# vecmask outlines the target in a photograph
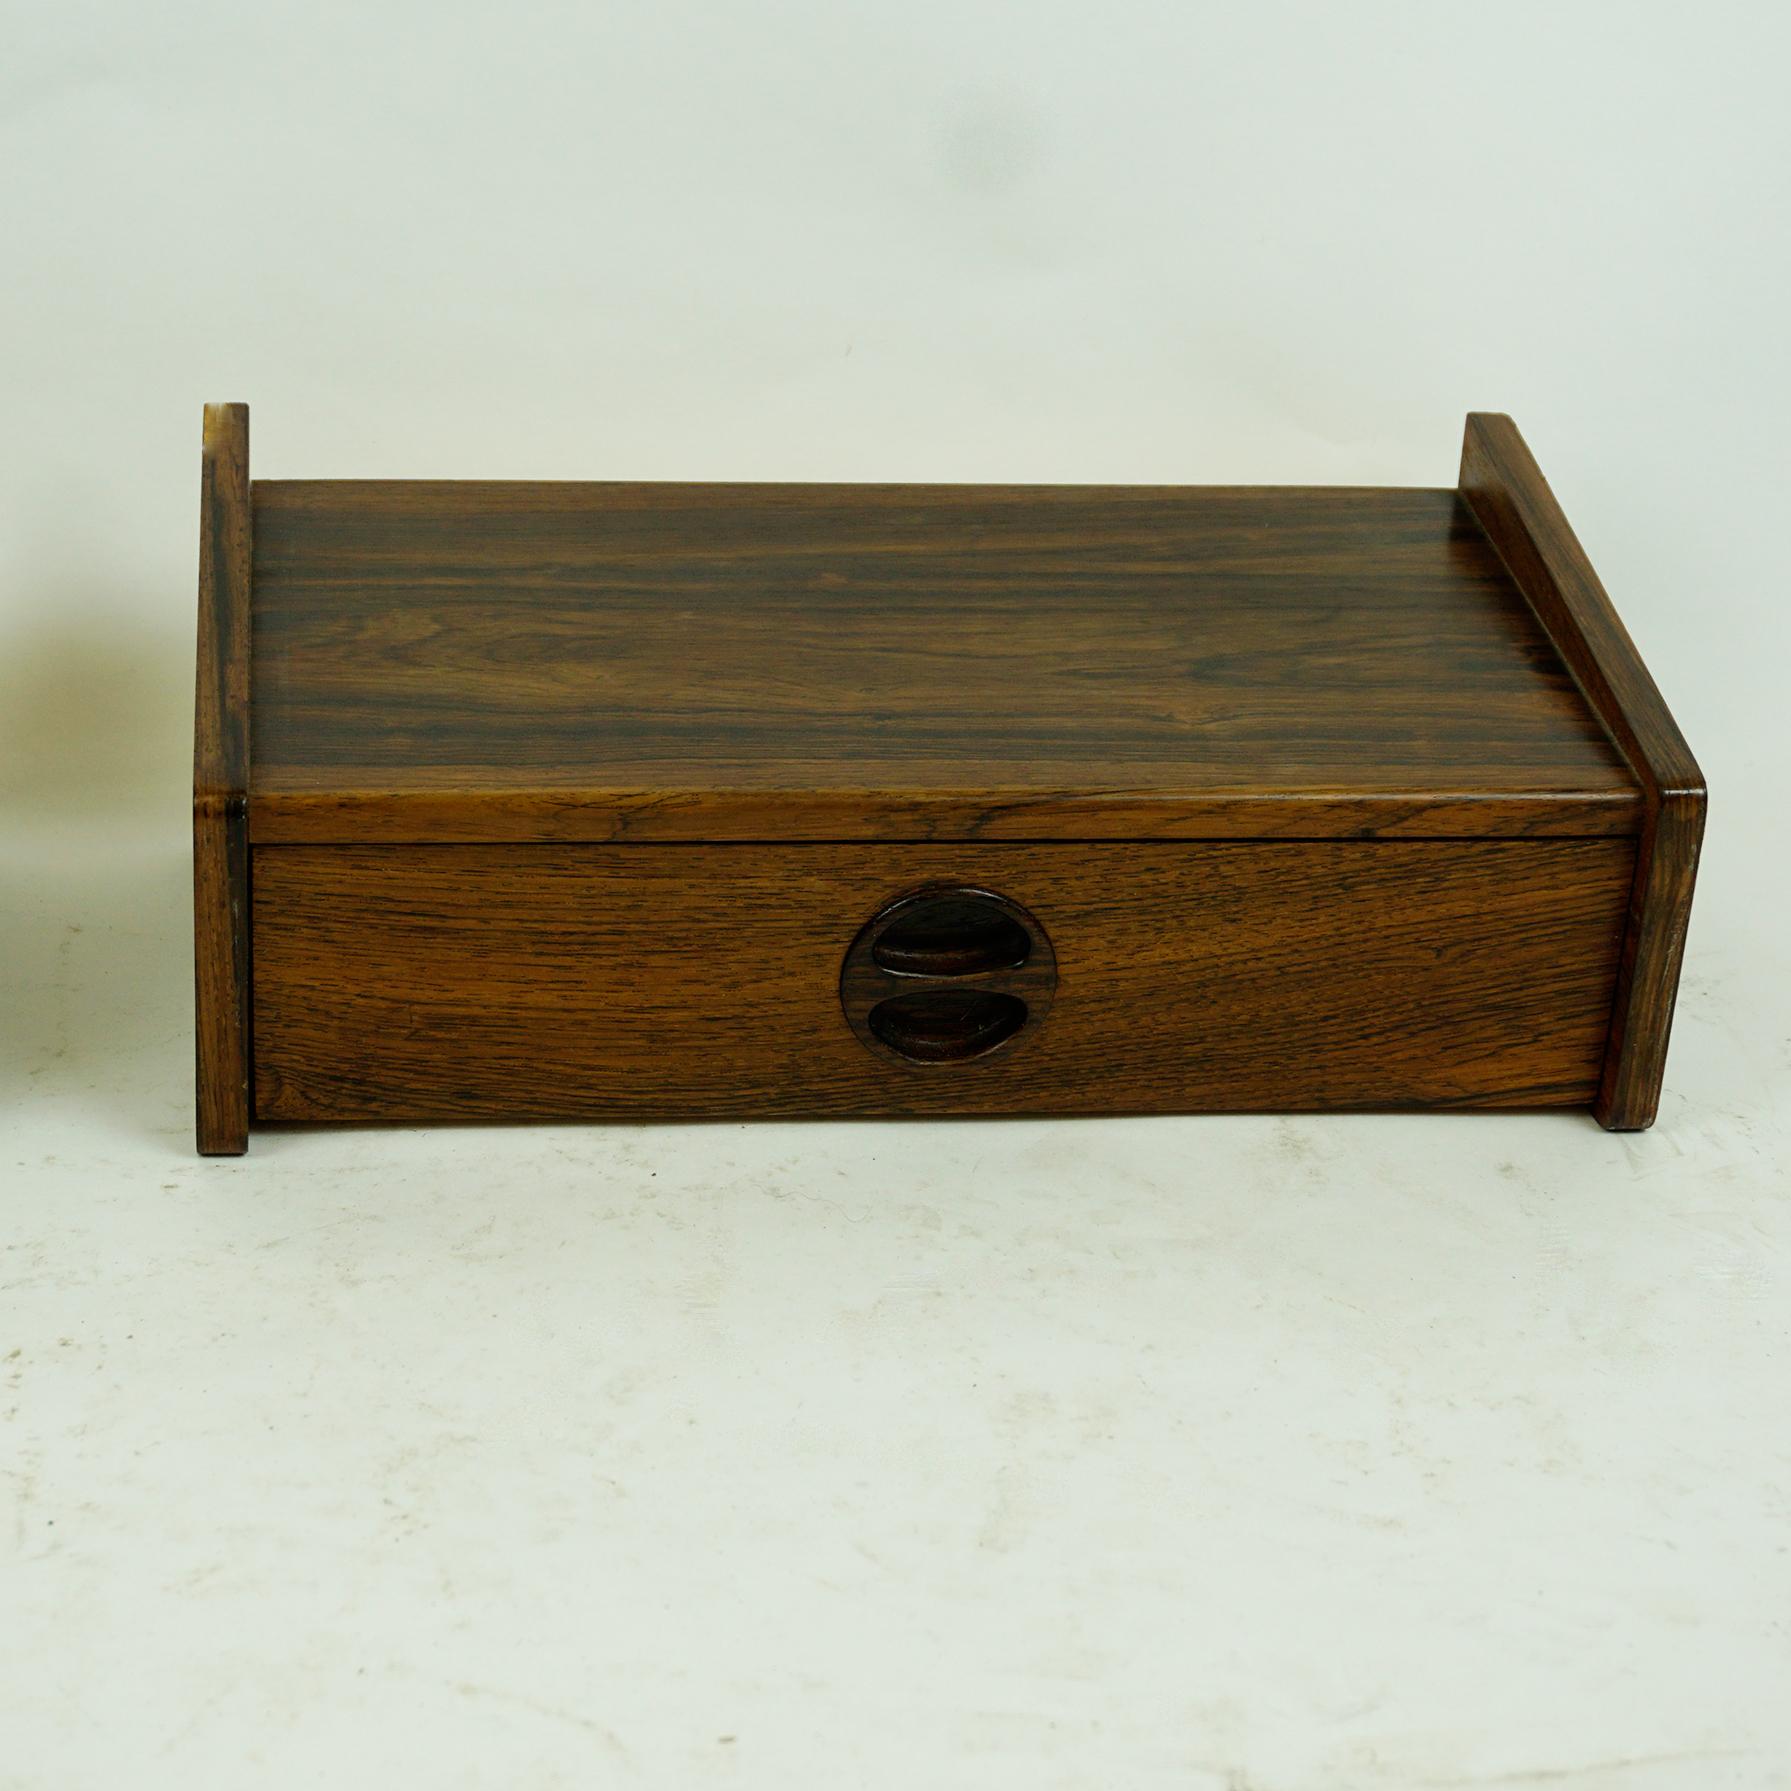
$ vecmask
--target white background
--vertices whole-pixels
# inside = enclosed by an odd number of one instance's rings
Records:
[[[7,5],[0,73],[0,1044],[0,1785],[991,1787],[1273,1791],[1558,1784],[1593,1791],[1791,1784],[1791,1398],[1784,820],[1789,13],[1774,4],[902,5]],[[1506,408],[1526,431],[1707,769],[1711,827],[1660,1125],[1623,1139],[1572,1116],[278,1133],[236,1163],[191,1155],[187,799],[200,403],[250,400],[257,474],[1453,483],[1463,412]]]

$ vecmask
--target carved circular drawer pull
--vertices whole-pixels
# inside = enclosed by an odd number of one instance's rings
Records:
[[[1056,962],[1051,942],[1038,922],[1018,904],[993,892],[961,886],[931,886],[910,892],[886,905],[859,933],[846,955],[839,980],[843,1013],[862,1043],[882,1057],[920,1068],[971,1065],[1005,1052],[1038,1028],[1048,1011],[1056,984]]]

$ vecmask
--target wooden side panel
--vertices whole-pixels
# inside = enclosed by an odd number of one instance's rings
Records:
[[[250,594],[252,557],[248,411],[243,404],[211,404],[204,410],[194,774],[194,947],[196,1027],[196,1125],[198,1149],[205,1154],[241,1154],[246,1148],[250,1109],[248,824]]]
[[[1657,1113],[1706,811],[1705,780],[1663,698],[1529,450],[1509,416],[1478,412],[1468,417],[1459,487],[1598,717],[1642,785],[1646,806],[1595,1114],[1609,1130],[1644,1129]]]
[[[1130,844],[255,847],[257,1117],[271,1120],[1052,1113],[1584,1104],[1596,1091],[1635,848],[1629,840]],[[856,1039],[839,1006],[841,961],[861,926],[895,896],[936,881],[990,888],[1029,909],[1055,946],[1059,985],[1047,1020],[1011,1049],[969,1063],[915,1067],[875,1056]]]

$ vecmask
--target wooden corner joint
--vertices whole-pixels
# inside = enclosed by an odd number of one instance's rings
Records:
[[[1640,1130],[1652,1124],[1657,1114],[1707,801],[1703,774],[1577,537],[1512,419],[1501,413],[1470,413],[1465,430],[1458,490],[1544,628],[1591,710],[1640,785],[1645,806],[1628,917],[1621,948],[1601,1083],[1592,1111],[1608,1130]]]

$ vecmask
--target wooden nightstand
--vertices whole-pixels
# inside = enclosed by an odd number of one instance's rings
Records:
[[[195,809],[200,1150],[241,1152],[251,1122],[995,1114],[1590,1105],[1606,1127],[1647,1126],[1657,1102],[1705,807],[1701,773],[1510,419],[1471,415],[1456,489],[1147,488],[249,481],[246,407],[206,411]]]

